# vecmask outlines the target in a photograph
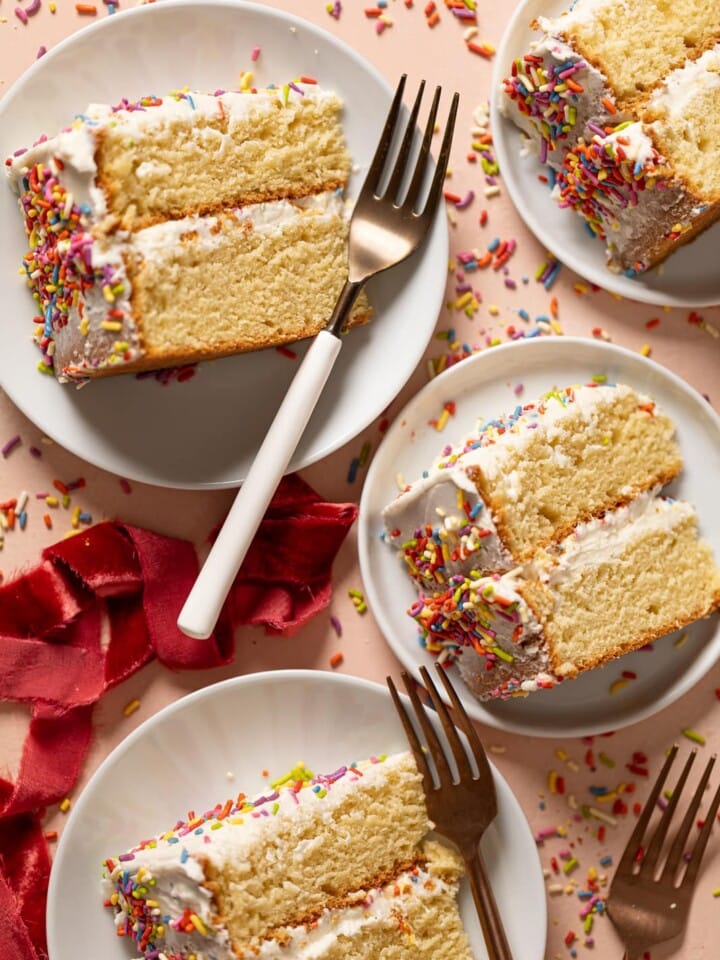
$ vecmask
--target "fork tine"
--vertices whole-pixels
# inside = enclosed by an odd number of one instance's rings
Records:
[[[411,182],[402,205],[406,209],[413,210],[422,186],[430,150],[430,145],[434,131],[441,90],[438,85],[435,90],[422,141]]]
[[[444,687],[451,701],[457,724],[466,736],[478,769],[479,779],[483,780],[494,789],[494,782],[488,759],[484,748],[473,725],[464,707],[445,670],[441,665],[436,663],[436,667]]]
[[[671,797],[654,832],[649,845],[642,859],[640,867],[640,873],[654,874],[663,844],[669,827],[695,758],[696,752],[694,749],[689,755],[679,779],[673,790]]]
[[[422,212],[421,217],[432,216],[442,192],[442,188],[446,175],[459,101],[459,96],[456,92],[453,97],[441,148],[425,206]]]
[[[425,708],[420,700],[413,681],[407,672],[403,671],[401,675],[426,740],[427,746],[436,768],[440,782],[450,783],[453,779],[452,772],[435,729]]]
[[[404,705],[392,679],[389,675],[386,679],[395,708],[399,715],[419,771],[422,775],[424,790],[427,793],[435,789],[431,770],[428,763],[427,758]]]
[[[678,868],[681,858],[685,851],[686,843],[710,776],[715,760],[714,755],[708,763],[676,835],[667,858],[663,872],[663,876],[668,875],[672,876]]]
[[[408,121],[392,174],[384,195],[399,204],[398,196],[399,190],[406,168],[414,137],[417,120],[426,82],[422,80]]]
[[[637,852],[639,848],[659,795],[678,750],[678,745],[674,745],[668,755],[661,771],[653,786],[619,862],[616,873],[631,873]]]
[[[690,859],[681,886],[690,886],[694,883],[697,876],[705,849],[711,833],[720,804],[720,787],[718,787],[700,832],[700,834],[690,855]]]
[[[395,131],[404,91],[407,74],[403,74],[398,84],[386,118],[385,124],[364,183],[364,188],[368,188],[376,192],[384,169],[387,156]]]
[[[474,773],[465,749],[459,737],[457,729],[451,718],[446,706],[438,692],[426,667],[422,666],[420,670],[422,678],[442,725],[456,762],[460,779],[474,779]]]

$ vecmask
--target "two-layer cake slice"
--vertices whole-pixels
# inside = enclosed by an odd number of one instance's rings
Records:
[[[45,363],[61,380],[89,378],[188,363],[290,342],[315,334],[327,321],[347,273],[347,210],[342,195],[352,166],[340,125],[341,103],[338,96],[311,83],[244,93],[180,93],[112,106],[92,105],[69,128],[10,159],[7,173],[19,196],[30,247],[23,264],[37,307],[36,340],[43,350]],[[364,322],[370,315],[366,299],[357,303],[350,323]]]
[[[432,825],[428,820],[420,776],[409,752],[357,763],[317,778],[300,767],[253,801],[243,796],[178,824],[170,831],[106,862],[107,903],[114,911],[118,935],[130,937],[142,958],[176,960],[240,960],[244,958],[311,958],[327,960],[349,957],[395,960],[471,960],[470,948],[460,920],[456,899],[462,864],[457,854],[426,836]]]
[[[408,612],[417,621],[425,648],[443,658],[456,657],[462,677],[478,698],[522,696],[610,661],[711,613],[720,606],[720,575],[708,545],[699,539],[696,513],[690,504],[660,497],[658,492],[681,471],[682,461],[671,419],[648,397],[623,384],[554,389],[535,403],[518,407],[513,414],[486,422],[477,434],[458,448],[448,447],[427,473],[407,487],[384,511],[385,539],[399,552],[420,593]]]

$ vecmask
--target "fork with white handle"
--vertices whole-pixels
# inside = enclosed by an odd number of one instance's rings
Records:
[[[341,347],[342,328],[363,286],[371,277],[405,260],[421,245],[430,230],[443,187],[458,105],[458,94],[454,93],[439,156],[425,200],[421,203],[430,162],[430,146],[436,121],[441,89],[436,88],[416,161],[411,169],[410,158],[424,86],[422,82],[409,117],[397,157],[391,171],[388,157],[399,123],[405,80],[403,75],[396,90],[376,152],[349,222],[349,274],[327,327],[316,336],[290,386],[178,618],[179,629],[192,638],[207,638],[212,633],[221,609],[264,514],[302,436],[330,374]],[[381,185],[389,172],[388,186],[381,192]]]

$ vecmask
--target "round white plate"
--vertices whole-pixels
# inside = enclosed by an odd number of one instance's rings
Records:
[[[500,113],[499,106],[502,96],[502,81],[509,74],[512,61],[526,53],[531,42],[540,36],[528,26],[536,16],[558,16],[569,7],[569,0],[523,0],[516,10],[501,41],[495,60],[490,101],[494,143],[502,177],[515,206],[529,228],[551,253],[584,278],[611,292],[646,303],[676,306],[706,306],[720,303],[720,273],[717,269],[716,251],[720,242],[720,225],[715,225],[690,244],[681,246],[660,266],[634,278],[612,273],[605,265],[605,247],[603,242],[589,234],[581,217],[571,210],[560,208],[552,198],[548,186],[537,179],[546,170],[534,154],[521,155],[521,136],[519,128]]]
[[[435,659],[421,647],[415,622],[405,613],[417,594],[396,552],[380,539],[383,508],[397,495],[397,474],[410,483],[438,456],[445,445],[457,441],[476,426],[477,418],[489,418],[514,409],[519,402],[532,402],[549,389],[587,382],[595,375],[606,375],[609,382],[623,382],[651,395],[674,420],[685,468],[670,489],[673,495],[690,501],[698,510],[701,534],[713,547],[716,559],[720,560],[720,506],[717,495],[717,479],[720,474],[720,420],[706,401],[683,381],[655,363],[622,348],[600,342],[568,337],[541,339],[509,344],[475,355],[434,379],[406,406],[389,429],[369,469],[360,505],[359,536],[360,566],[368,603],[387,641],[408,670],[419,678],[419,667]],[[670,704],[706,674],[720,656],[720,619],[717,615],[689,627],[687,643],[676,648],[671,637],[656,642],[652,651],[638,651],[549,690],[509,701],[478,703],[458,678],[459,691],[469,715],[494,727],[534,736],[583,736],[615,730],[643,719]],[[429,424],[450,400],[457,404],[455,415],[440,434]],[[624,670],[637,672],[637,678],[613,695],[608,689]],[[524,386],[520,398],[513,391],[520,383]]]
[[[82,793],[63,832],[51,872],[47,916],[50,960],[130,960],[131,945],[116,938],[111,914],[102,904],[100,878],[102,861],[136,844],[141,838],[161,832],[189,809],[207,809],[240,789],[251,795],[264,789],[263,769],[274,779],[302,761],[317,773],[331,771],[356,759],[408,749],[404,734],[386,688],[368,681],[316,671],[280,671],[235,678],[198,691],[169,706],[140,726],[105,760]],[[499,813],[483,838],[482,849],[515,960],[542,960],[547,932],[544,883],[536,847],[523,813],[503,778],[494,769]],[[469,889],[462,885],[460,907],[476,960],[487,957]],[[72,891],[73,909],[68,910],[68,891]],[[230,784],[226,775],[229,770],[235,776]]]
[[[355,166],[347,196],[356,195],[372,157],[392,91],[382,76],[356,53],[325,32],[289,14],[244,2],[166,0],[108,17],[77,33],[36,62],[0,102],[0,158],[34,141],[42,133],[54,134],[91,102],[116,102],[185,87],[202,90],[237,87],[241,72],[251,69],[257,86],[310,74],[344,100],[343,126]],[[37,373],[39,352],[31,340],[34,301],[18,271],[27,243],[15,195],[0,183],[0,287],[4,294],[0,323],[0,383],[17,406],[50,437],[89,462],[126,477],[159,485],[190,488],[232,486],[241,483],[299,364],[272,349],[200,365],[193,380],[164,387],[153,379],[138,381],[132,374],[89,384],[80,391]],[[299,469],[331,453],[366,427],[392,400],[416,367],[434,328],[445,287],[448,251],[447,222],[441,208],[427,243],[411,260],[370,282],[367,290],[376,312],[371,323],[348,336],[330,380],[289,469]],[[250,62],[254,46],[262,48],[257,62]],[[407,318],[412,317],[412,336],[408,336]],[[295,347],[301,356],[308,344]]]

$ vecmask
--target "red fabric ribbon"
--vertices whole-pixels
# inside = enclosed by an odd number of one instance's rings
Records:
[[[330,566],[358,510],[354,504],[326,504],[298,476],[289,476],[280,485],[230,593],[213,636],[208,640],[193,640],[180,633],[175,622],[199,568],[195,551],[190,543],[117,522],[102,523],[44,550],[39,564],[0,589],[0,699],[24,702],[30,706],[31,718],[15,783],[0,779],[0,957],[4,960],[37,960],[46,956],[45,911],[50,859],[41,823],[44,807],[65,798],[78,778],[90,744],[92,707],[104,693],[155,658],[171,669],[202,669],[229,663],[233,658],[233,629],[239,625],[263,625],[268,633],[292,633],[329,603],[331,592]]]

